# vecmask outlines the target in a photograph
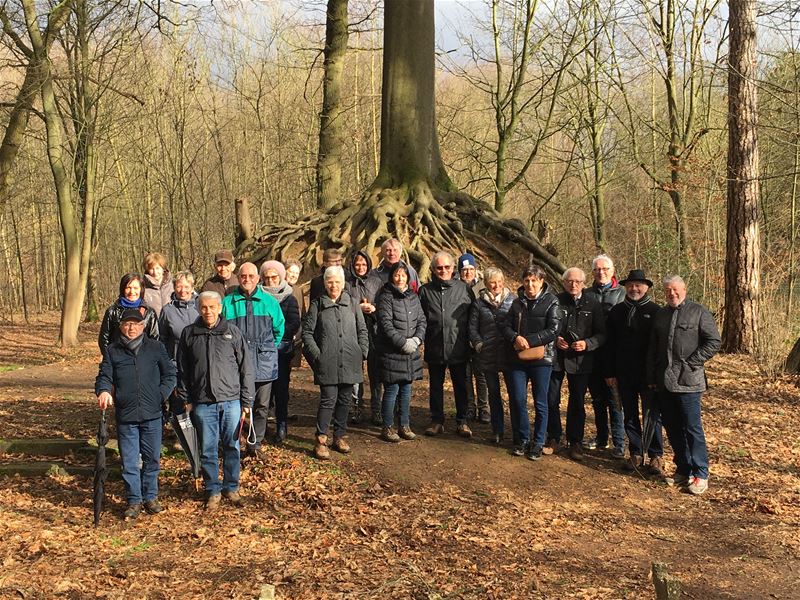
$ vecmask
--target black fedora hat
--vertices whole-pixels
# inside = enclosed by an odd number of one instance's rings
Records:
[[[652,281],[646,278],[644,271],[640,269],[635,269],[630,271],[627,277],[623,280],[618,283],[623,286],[627,283],[632,282],[642,282],[647,284],[651,289],[654,285]]]

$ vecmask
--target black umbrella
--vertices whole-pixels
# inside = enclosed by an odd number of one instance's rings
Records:
[[[96,438],[98,446],[95,463],[93,486],[93,496],[94,524],[95,528],[99,523],[105,496],[104,485],[108,474],[108,470],[106,462],[106,444],[108,441],[108,435],[106,419],[106,412],[104,408],[101,414],[101,418]]]
[[[200,454],[199,437],[188,412],[184,412],[180,414],[173,414],[170,418],[170,422],[182,448],[187,456],[195,483],[195,487],[199,490],[200,476]]]

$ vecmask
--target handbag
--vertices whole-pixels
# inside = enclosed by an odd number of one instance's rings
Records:
[[[534,346],[523,350],[517,350],[517,358],[522,361],[534,361],[543,359],[545,354],[545,347],[542,345],[538,346]],[[522,337],[522,313],[520,313],[518,320],[518,334]]]

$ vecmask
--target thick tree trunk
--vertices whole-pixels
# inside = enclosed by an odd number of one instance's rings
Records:
[[[317,187],[317,207],[328,208],[341,201],[341,184],[343,135],[342,112],[341,101],[343,72],[348,40],[348,0],[328,0],[327,9],[323,89],[323,104],[320,116],[320,129],[316,179]]]
[[[725,318],[722,337],[722,350],[728,352],[752,353],[756,350],[758,323],[758,305],[760,282],[759,166],[757,131],[757,74],[755,0],[730,0],[729,7],[730,41],[728,77],[729,101],[728,113],[729,135],[727,201],[728,200],[725,277]]]

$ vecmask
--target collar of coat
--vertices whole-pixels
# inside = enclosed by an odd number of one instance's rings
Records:
[[[251,295],[247,296],[242,291],[240,286],[237,286],[235,290],[229,294],[232,298],[232,302],[238,302],[250,300],[257,301],[264,301],[267,295],[260,285],[257,285],[254,291]]]
[[[211,335],[221,335],[227,333],[229,330],[229,324],[227,320],[223,318],[221,313],[215,326],[208,328],[200,315],[194,323],[195,327],[195,333]]]
[[[343,290],[340,296],[337,301],[333,301],[328,295],[324,295],[320,296],[321,308],[329,308],[337,306],[351,306],[351,298],[347,291]]]

